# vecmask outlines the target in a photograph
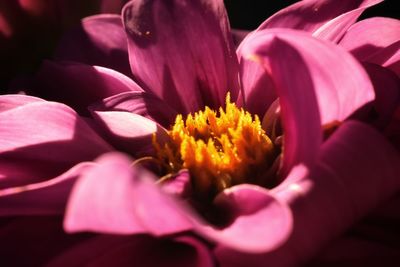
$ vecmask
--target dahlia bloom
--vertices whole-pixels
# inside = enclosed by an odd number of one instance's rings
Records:
[[[51,102],[31,96],[7,95],[0,97],[0,134],[3,141],[0,146],[0,213],[3,217],[0,237],[10,245],[1,256],[9,265],[28,262],[40,265],[80,265],[90,263],[97,265],[182,266],[293,266],[306,262],[327,244],[400,189],[398,151],[375,129],[362,121],[372,109],[384,117],[391,116],[374,107],[375,93],[381,84],[377,79],[373,85],[363,66],[349,53],[335,44],[346,32],[365,8],[379,1],[349,1],[343,5],[328,1],[303,1],[279,12],[243,40],[236,52],[231,39],[228,21],[221,1],[150,1],[134,0],[125,6],[121,15],[100,15],[84,19],[81,28],[66,35],[55,58],[80,62],[46,62],[37,75],[34,92],[57,102]],[[35,252],[32,258],[15,258],[16,243],[25,245]],[[45,251],[34,247],[40,239],[44,247],[58,244]],[[64,228],[68,233],[91,232],[82,234],[65,235],[60,228],[62,215]],[[30,227],[25,236],[16,234],[26,225]]]

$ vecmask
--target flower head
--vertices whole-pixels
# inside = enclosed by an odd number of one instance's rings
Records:
[[[5,141],[2,145],[4,191],[0,192],[2,204],[19,205],[10,211],[5,209],[3,214],[65,214],[64,229],[68,232],[90,232],[127,235],[136,240],[152,243],[167,238],[171,244],[183,243],[206,255],[204,264],[211,265],[213,256],[221,265],[230,266],[246,261],[262,266],[267,262],[275,266],[293,265],[308,259],[317,252],[318,248],[346,229],[378,203],[394,193],[400,185],[397,178],[399,156],[380,134],[369,126],[348,118],[368,112],[375,97],[373,84],[363,66],[350,54],[332,42],[339,40],[364,9],[375,1],[351,1],[338,7],[333,1],[302,1],[269,18],[259,29],[247,36],[235,51],[222,1],[158,1],[134,0],[126,4],[121,15],[100,15],[83,20],[81,28],[67,35],[57,50],[56,58],[77,61],[81,63],[45,63],[37,76],[35,93],[66,103],[77,109],[79,114],[63,104],[25,96],[4,96],[0,99],[5,103],[0,113],[0,133]],[[52,202],[30,201],[43,192],[57,200]],[[324,141],[324,129],[334,124],[339,127]],[[32,158],[39,164],[18,164]],[[374,179],[378,172],[384,184]],[[83,53],[82,46],[91,48]]]

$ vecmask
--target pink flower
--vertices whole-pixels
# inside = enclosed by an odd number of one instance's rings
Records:
[[[3,141],[0,145],[0,214],[4,216],[4,227],[0,235],[13,248],[14,242],[22,242],[31,248],[43,234],[49,242],[59,244],[35,257],[35,264],[76,265],[91,263],[96,265],[185,266],[292,266],[308,261],[325,245],[399,190],[399,154],[376,129],[355,119],[365,117],[373,107],[369,103],[375,99],[374,87],[364,67],[351,55],[332,41],[339,41],[364,9],[377,1],[349,1],[342,5],[332,1],[303,1],[279,12],[243,40],[236,54],[222,1],[138,1],[130,1],[123,9],[122,17],[115,15],[100,15],[84,19],[81,29],[70,33],[60,45],[56,57],[63,60],[74,60],[82,63],[45,63],[37,76],[35,93],[65,103],[76,109],[78,113],[63,104],[28,96],[12,95],[0,97],[0,134]],[[257,177],[236,176],[233,171],[243,165],[235,165],[227,171],[230,176],[242,180],[220,191],[211,181],[212,198],[205,200],[199,189],[203,185],[202,174],[214,171],[206,165],[200,170],[189,167],[175,172],[166,183],[157,182],[155,166],[142,167],[143,156],[151,156],[158,162],[165,158],[153,154],[164,150],[155,148],[154,135],[159,145],[173,138],[174,128],[168,132],[178,114],[188,115],[208,107],[215,109],[223,106],[228,92],[234,102],[260,117],[278,152],[282,152],[281,159],[277,159],[278,172],[274,171],[272,162],[244,169]],[[38,233],[28,231],[29,239],[12,239],[25,224],[31,225],[44,224],[48,229]],[[12,258],[16,253],[12,248],[1,257],[11,264],[23,263],[24,259]],[[60,218],[64,214],[64,229],[70,233],[93,231],[100,234],[64,235],[59,228]],[[282,183],[267,190],[269,169]],[[283,149],[279,149],[279,139],[272,136],[281,134],[279,123],[283,130]],[[241,134],[238,140],[244,142],[251,140],[251,133]],[[190,166],[186,160],[175,162],[168,156],[169,163]],[[250,147],[256,154],[259,147]],[[208,130],[213,128],[208,118]],[[195,165],[202,161],[194,157]],[[220,147],[225,144],[220,136]]]

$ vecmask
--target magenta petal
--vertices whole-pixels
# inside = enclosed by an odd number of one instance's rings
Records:
[[[238,69],[234,46],[231,39],[229,26],[222,1],[179,1],[175,0],[166,2],[162,0],[150,1],[138,0],[127,4],[123,10],[124,26],[128,35],[129,58],[132,71],[139,84],[165,101],[180,113],[196,112],[207,105],[213,108],[218,108],[224,104],[226,93],[231,91],[232,99],[236,99],[238,92]]]
[[[93,114],[99,125],[104,129],[110,143],[120,150],[127,152],[135,156],[135,158],[149,155],[154,151],[153,144],[153,134],[155,134],[159,143],[161,143],[168,138],[167,130],[155,122],[142,116],[128,112],[120,111],[94,111]]]
[[[354,55],[358,59],[362,61],[366,60],[374,54],[394,43],[400,40],[400,21],[392,18],[374,17],[359,22],[351,26],[339,43],[343,47]]]
[[[68,104],[81,113],[87,113],[87,108],[90,104],[119,93],[133,91],[143,91],[140,87],[128,77],[116,71],[102,67],[92,66],[76,63],[57,63],[46,61],[42,66],[37,75],[36,80],[36,92],[46,98]]]
[[[155,177],[150,173],[136,166],[132,166],[132,161],[119,154],[109,154],[98,159],[99,166],[92,169],[79,179],[74,188],[68,204],[64,227],[68,232],[85,231],[95,231],[124,234],[139,233],[151,233],[155,235],[163,235],[188,230],[191,226],[185,216],[178,211],[176,203],[163,194],[155,183]]]
[[[39,183],[16,187],[0,190],[0,216],[32,215],[62,215],[64,211],[66,202],[73,185],[79,175],[93,165],[89,163],[82,163],[77,165],[65,173],[53,179]]]
[[[292,217],[288,206],[280,202],[264,189],[253,185],[242,184],[225,190],[216,197],[215,202],[216,206],[231,216],[232,223],[218,230],[204,226],[197,227],[197,231],[210,238],[229,247],[248,252],[257,253],[273,250],[280,246],[289,236],[292,230]]]
[[[120,15],[102,14],[89,17],[83,19],[80,26],[64,35],[60,42],[59,46],[56,51],[55,56],[56,60],[73,61],[83,63],[90,65],[96,65],[106,67],[120,72],[128,76],[131,76],[130,66],[129,66],[127,42],[126,35],[122,25],[122,21]]]
[[[71,109],[64,105],[52,102],[38,101],[5,111],[0,113],[0,165],[0,187],[5,187],[18,186],[36,182],[55,177],[79,162],[88,161],[102,154],[111,150],[111,147],[102,139]]]
[[[257,30],[276,28],[288,28],[301,30],[309,32],[322,39],[333,41],[338,41],[349,27],[353,24],[366,8],[382,2],[382,0],[363,0],[359,1],[353,0],[348,1],[324,0],[311,0],[307,1],[301,1],[281,10],[262,23]]]
[[[177,112],[171,108],[168,104],[161,100],[159,98],[148,92],[126,92],[105,99],[100,102],[102,103],[97,103],[90,107],[90,111],[124,111],[134,113],[155,121],[168,129],[174,122]]]

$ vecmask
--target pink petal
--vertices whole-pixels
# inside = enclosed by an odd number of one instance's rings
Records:
[[[131,73],[128,58],[128,52],[126,35],[122,25],[121,15],[102,14],[84,18],[80,26],[68,32],[62,38],[55,54],[56,60],[73,61],[83,63],[90,65],[96,65],[106,67],[120,72],[131,77]]]
[[[192,191],[192,186],[189,173],[188,170],[182,170],[172,179],[168,179],[164,182],[161,185],[162,189],[169,194],[177,196],[184,199],[190,197],[193,192]]]
[[[132,166],[132,161],[122,155],[116,154],[110,154],[100,158],[98,167],[92,169],[79,179],[74,188],[68,204],[64,225],[65,229],[69,232],[84,231],[96,231],[106,233],[130,234],[135,233],[151,233],[155,235],[161,235],[188,230],[190,227],[185,217],[174,210],[175,206],[167,198],[160,194],[159,190],[155,190],[155,177],[148,172],[135,166]]]
[[[128,45],[131,70],[139,84],[165,101],[180,113],[196,112],[207,105],[213,108],[218,108],[224,104],[226,93],[230,90],[232,99],[236,99],[239,89],[237,76],[238,72],[237,60],[224,7],[222,1],[193,1],[185,2],[174,0],[167,3],[161,0],[149,2],[143,0],[127,3],[123,10],[124,26],[128,35]]]
[[[400,39],[400,21],[392,18],[375,17],[363,20],[353,25],[348,30],[344,36],[340,41],[339,44],[354,55],[358,59],[365,62],[369,57],[387,47]]]
[[[62,102],[68,104],[81,113],[87,113],[87,106],[104,98],[124,92],[137,91],[143,91],[140,87],[128,77],[120,73],[110,69],[96,66],[92,66],[76,63],[57,63],[46,61],[42,66],[36,77],[36,89],[37,93],[49,99]]]
[[[400,158],[397,151],[376,131],[368,126],[354,121],[347,121],[324,144],[321,151],[320,160],[316,167],[308,172],[301,167],[295,168],[285,182],[271,192],[279,201],[289,204],[292,210],[294,225],[292,234],[286,243],[277,250],[256,256],[247,254],[240,254],[222,247],[216,249],[217,256],[222,262],[221,266],[262,266],[266,263],[278,267],[299,265],[314,256],[320,248],[352,226],[355,222],[396,193],[400,187],[398,176],[400,172]]]
[[[0,216],[32,215],[62,215],[64,211],[66,202],[73,185],[80,174],[93,165],[89,163],[82,163],[75,166],[63,174],[50,180],[39,183],[16,187],[0,190]]]
[[[14,108],[0,113],[0,165],[0,188],[23,185],[31,183],[37,182],[57,176],[79,162],[91,160],[101,154],[110,151],[111,147],[107,144],[72,110],[66,106],[53,102],[35,101],[29,104],[26,104],[18,108]],[[7,95],[6,99],[11,98]]]
[[[92,111],[125,111],[140,115],[157,122],[168,129],[174,122],[177,112],[171,108],[168,104],[161,100],[159,98],[148,92],[125,92],[105,99],[98,103],[94,104],[90,109]]]
[[[357,19],[362,13],[367,8],[382,2],[382,0],[366,0],[358,1],[352,0],[348,1],[324,0],[310,0],[308,1],[301,1],[281,10],[262,23],[257,30],[276,28],[288,28],[301,30],[309,32],[319,38],[336,42],[342,37],[345,32]]]
[[[36,102],[45,101],[41,99],[36,97],[24,95],[2,95],[0,98],[0,112],[2,112],[6,111],[10,109],[17,108],[24,105]]]
[[[93,114],[99,125],[105,132],[111,144],[122,151],[128,152],[138,158],[138,157],[147,156],[153,152],[154,152],[153,141],[153,134],[156,134],[158,142],[162,142],[169,138],[166,130],[156,122],[139,115],[128,112],[120,111],[94,111]]]

